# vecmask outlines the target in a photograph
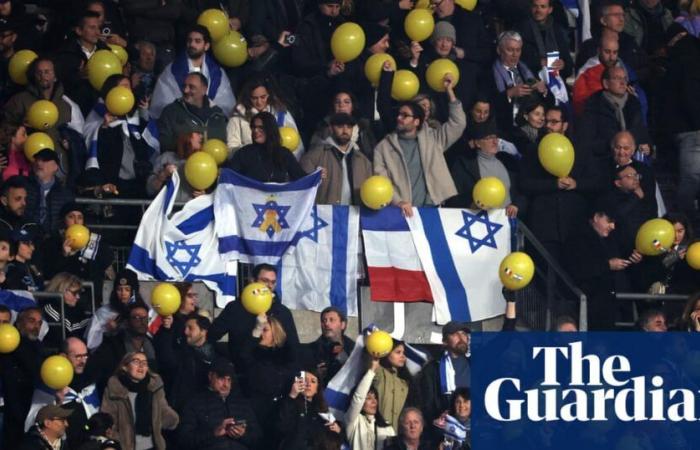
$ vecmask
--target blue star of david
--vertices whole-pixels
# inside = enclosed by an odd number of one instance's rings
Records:
[[[257,216],[251,227],[260,227],[266,220],[265,214],[268,210],[272,210],[277,213],[277,217],[276,221],[282,229],[290,228],[285,218],[291,206],[283,206],[279,205],[274,201],[270,200],[263,205],[259,204],[252,204],[256,212]],[[266,229],[262,230],[271,238],[275,234],[275,230],[272,224],[269,224]]]
[[[165,241],[166,253],[167,251],[166,261],[184,277],[195,267],[199,265],[202,260],[197,256],[202,245],[187,245],[184,240],[173,243]]]
[[[466,224],[455,233],[458,236],[467,239],[472,253],[474,253],[483,246],[489,247],[497,249],[495,238],[495,234],[504,226],[490,221],[487,212],[483,210],[475,214],[473,214],[467,211],[463,211],[462,214]],[[486,228],[486,235],[482,238],[475,237],[472,233],[471,226],[477,223],[483,223]]]
[[[317,206],[313,206],[311,213],[311,217],[313,221],[313,225],[310,229],[303,231],[299,232],[299,240],[300,240],[306,237],[316,243],[318,243],[318,234],[319,230],[329,225],[327,222],[318,216],[317,210]]]

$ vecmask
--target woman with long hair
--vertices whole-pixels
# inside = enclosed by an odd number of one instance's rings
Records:
[[[516,122],[518,126],[513,135],[513,142],[516,146],[519,152],[524,156],[529,153],[536,152],[539,141],[545,133],[545,106],[540,100],[531,100],[524,103],[521,107]]]
[[[683,311],[678,329],[681,331],[700,332],[700,292],[696,292],[695,294],[691,295],[686,303]]]
[[[412,377],[406,366],[405,343],[398,340],[393,340],[392,350],[389,354],[380,359],[380,364],[376,372],[372,385],[376,390],[378,394],[378,409],[381,414],[392,427],[397,431],[399,415],[405,406],[412,406],[412,399],[408,400],[411,392]]]
[[[277,94],[271,83],[267,79],[257,78],[249,81],[243,86],[239,95],[239,101],[227,126],[227,144],[231,153],[234,153],[245,146],[254,142],[253,134],[251,130],[251,122],[254,116],[261,112],[266,112],[272,115],[278,127],[290,127],[298,131],[297,125],[292,115]],[[302,140],[294,151],[294,155],[299,159],[304,151],[304,146]]]
[[[113,430],[119,441],[123,450],[165,450],[166,444],[161,430],[172,430],[176,428],[179,422],[179,415],[168,405],[165,395],[163,382],[159,375],[149,370],[148,360],[145,354],[141,352],[129,352],[123,357],[115,374],[109,379],[102,398],[101,411],[108,413],[114,418]]]
[[[471,396],[470,389],[465,387],[458,387],[452,394],[450,401],[450,408],[432,423],[440,430],[444,430],[447,426],[447,415],[454,419],[466,428],[466,437],[464,441],[458,442],[453,439],[446,436],[440,446],[440,450],[450,445],[453,450],[469,450],[471,446]]]
[[[6,165],[2,172],[2,182],[13,176],[18,175],[25,176],[29,176],[31,172],[31,166],[24,153],[23,146],[27,138],[26,128],[22,125],[12,124],[4,120],[0,125],[0,148],[6,160]]]
[[[45,290],[47,292],[61,294],[61,300],[51,299],[43,305],[43,314],[49,324],[49,331],[44,340],[45,345],[54,348],[60,348],[63,341],[62,329],[65,329],[65,337],[77,337],[82,338],[90,322],[92,312],[85,303],[81,302],[82,280],[74,275],[66,272],[62,272],[55,275],[48,283]],[[63,305],[64,318],[61,314],[61,302]]]
[[[296,180],[306,175],[299,163],[292,153],[281,146],[279,130],[274,116],[268,112],[260,112],[251,117],[250,126],[252,137],[252,143],[235,152],[228,163],[228,167],[245,176],[264,182],[271,182],[282,183]]]

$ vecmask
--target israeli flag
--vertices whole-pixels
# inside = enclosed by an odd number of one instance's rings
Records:
[[[217,304],[222,304],[234,299],[236,294],[236,277],[237,267],[235,263],[230,263],[217,252],[217,237],[215,233],[213,195],[203,195],[187,202],[181,211],[177,212],[170,217],[180,182],[178,173],[174,172],[167,184],[160,192],[143,215],[126,267],[135,272],[141,280],[188,281],[201,281],[217,293]]]
[[[442,325],[452,320],[467,322],[482,320],[503,314],[502,286],[498,274],[498,268],[502,259],[510,253],[511,243],[511,226],[504,209],[477,211],[443,208],[414,208],[414,215],[407,219],[416,250],[429,284],[434,304],[434,314],[437,324]]]
[[[452,439],[461,443],[465,441],[467,437],[467,430],[466,426],[461,423],[455,418],[449,415],[445,415],[445,421],[444,436]]]
[[[351,398],[350,394],[365,373],[366,368],[363,361],[363,353],[365,350],[364,338],[377,328],[373,325],[370,325],[357,337],[354,348],[348,359],[337,374],[330,380],[324,392],[324,396],[331,412],[338,420],[343,421],[346,412],[350,405]],[[418,374],[428,360],[428,355],[404,342],[405,347],[406,363],[406,367],[413,377]]]
[[[318,205],[312,208],[297,236],[296,246],[287,251],[283,257],[278,272],[278,278],[282,280],[279,289],[283,303],[291,309],[311,310],[319,312],[329,306],[335,306],[349,316],[357,316],[357,277],[359,237],[359,208],[354,206]]]
[[[295,246],[300,239],[299,234],[312,211],[318,186],[321,180],[320,170],[296,181],[288,183],[263,183],[243,176],[229,169],[222,169],[214,197],[214,211],[219,253],[232,260],[255,264],[264,263],[277,264],[290,247]]]
[[[95,382],[83,388],[79,393],[69,386],[61,404],[66,404],[76,402],[82,406],[88,419],[93,415],[99,411],[101,400],[96,387]],[[56,400],[55,396],[56,390],[52,389],[41,383],[41,385],[34,390],[31,402],[30,410],[25,419],[24,429],[26,433],[35,424],[37,414],[42,407],[55,404]]]

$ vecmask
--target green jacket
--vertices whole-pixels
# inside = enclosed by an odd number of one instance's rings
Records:
[[[372,385],[377,390],[378,396],[378,409],[384,419],[396,430],[398,430],[398,419],[401,412],[405,405],[409,391],[409,386],[407,382],[398,376],[395,370],[379,367],[373,380]]]
[[[631,7],[625,11],[625,21],[624,32],[633,37],[638,46],[644,49],[643,47],[644,41],[644,36],[647,27],[646,20],[637,8]],[[673,15],[668,9],[664,8],[663,15],[661,21],[664,32],[673,22]]]
[[[180,98],[164,108],[158,122],[159,139],[161,146],[161,153],[176,150],[177,142],[179,136],[193,132],[199,132],[203,134],[204,141],[214,138],[226,142],[226,131],[227,119],[220,107],[211,104],[207,97],[200,114],[196,114],[190,105]]]

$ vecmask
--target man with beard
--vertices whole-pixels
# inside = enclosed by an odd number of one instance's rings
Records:
[[[29,231],[36,231],[38,228],[38,224],[29,221],[25,216],[27,204],[27,190],[26,179],[21,176],[14,176],[7,179],[0,188],[0,231],[7,235],[11,232],[15,230],[27,229]]]
[[[361,201],[359,196],[361,184],[372,175],[372,165],[368,158],[361,152],[356,142],[351,140],[353,128],[356,124],[356,119],[347,113],[335,113],[329,119],[331,134],[323,143],[323,144],[304,154],[300,162],[302,167],[309,174],[318,168],[322,168],[322,182],[317,192],[316,204],[353,205],[359,205]]]
[[[80,338],[70,337],[65,340],[60,353],[70,361],[74,371],[74,375],[70,385],[61,390],[52,390],[43,385],[35,389],[32,399],[32,404],[24,425],[25,431],[29,431],[36,421],[37,414],[43,406],[54,404],[61,405],[62,408],[73,412],[68,418],[67,442],[69,448],[77,448],[87,439],[86,426],[89,418],[99,410],[100,402],[96,387],[94,376],[86,371],[87,362],[89,357],[88,350],[85,344]]]
[[[347,318],[343,311],[333,306],[329,306],[322,311],[320,316],[321,328],[321,336],[316,340],[305,345],[306,355],[306,360],[305,365],[312,367],[316,367],[320,376],[320,381],[322,385],[326,385],[342,367],[354,349],[354,341],[344,334],[347,326]]]
[[[37,307],[30,307],[22,311],[18,316],[16,326],[20,334],[20,344],[12,353],[0,355],[0,376],[2,380],[3,395],[5,403],[3,447],[8,449],[17,448],[22,438],[23,424],[29,410],[35,383],[39,377],[40,367],[43,360],[44,352],[43,346],[39,338],[42,322],[41,309]]]
[[[186,51],[177,56],[173,62],[165,67],[156,84],[152,97],[149,111],[152,118],[159,118],[165,107],[183,96],[184,92],[185,80],[189,74],[194,72],[202,74],[208,82],[206,94],[213,104],[218,105],[224,112],[226,117],[230,116],[236,101],[227,75],[213,58],[207,53],[211,44],[211,38],[208,30],[204,26],[194,25],[187,34]],[[175,150],[168,147],[166,150]]]

